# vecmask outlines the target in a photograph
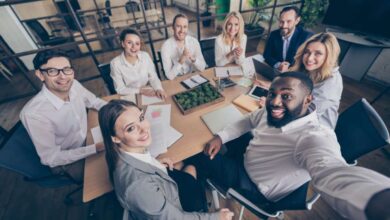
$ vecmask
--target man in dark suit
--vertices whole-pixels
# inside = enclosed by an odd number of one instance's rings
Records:
[[[296,25],[300,22],[299,9],[294,6],[290,6],[282,9],[279,16],[279,29],[272,32],[271,33],[266,45],[264,53],[265,62],[271,66],[277,69],[282,72],[285,72],[294,61],[294,57],[296,53],[299,46],[309,38],[313,34]]]

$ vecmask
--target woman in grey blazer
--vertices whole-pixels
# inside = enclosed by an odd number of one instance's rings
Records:
[[[228,209],[223,209],[218,212],[213,213],[191,212],[195,208],[190,205],[185,212],[182,200],[194,201],[195,207],[199,198],[199,186],[193,177],[192,182],[186,177],[190,176],[176,170],[168,170],[162,163],[168,164],[171,169],[173,164],[169,160],[159,161],[152,157],[147,149],[151,142],[150,127],[149,123],[144,119],[144,115],[134,103],[122,100],[112,100],[99,111],[99,121],[104,140],[106,151],[106,159],[108,166],[110,177],[120,203],[124,209],[129,210],[129,219],[231,219],[233,215]],[[174,180],[185,181],[187,185],[182,185]],[[185,193],[181,193],[183,187],[188,189]]]

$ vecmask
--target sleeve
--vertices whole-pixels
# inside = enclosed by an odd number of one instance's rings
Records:
[[[155,68],[154,64],[149,55],[145,51],[145,59],[147,60],[148,76],[148,80],[150,83],[150,84],[154,90],[163,90],[160,79],[158,77]]]
[[[274,41],[275,35],[274,37],[274,32],[271,32],[270,36],[266,44],[265,50],[264,51],[264,55],[265,61],[268,65],[273,66],[279,61],[274,58],[273,55],[273,54],[276,49],[275,47],[274,49],[273,39]]]
[[[338,213],[347,218],[352,219],[366,219],[364,211],[367,204],[371,197],[382,190],[390,188],[390,179],[380,174],[362,167],[354,167],[348,166],[342,157],[339,148],[335,135],[329,133],[326,135],[313,135],[309,138],[305,138],[299,142],[295,156],[296,162],[309,171],[312,180],[311,182],[316,191],[318,191],[328,204],[332,206]]]
[[[343,87],[342,78],[339,72],[335,72],[333,78],[327,79],[321,87],[317,88],[316,94],[313,101],[315,104],[317,113],[320,123],[333,129],[336,127],[338,116],[338,111],[340,103]]]
[[[61,146],[56,144],[55,140],[55,136],[54,129],[52,125],[48,119],[42,117],[30,115],[25,115],[25,117],[21,117],[23,124],[28,132],[30,136],[40,158],[42,164],[52,167],[56,167],[62,165],[66,165],[87,157],[96,153],[96,147],[94,144],[83,147],[78,147],[73,149],[67,150],[61,150]]]
[[[259,124],[263,114],[264,114],[264,107],[263,109],[259,109],[251,113],[246,115],[240,120],[234,123],[228,125],[221,131],[216,134],[221,138],[223,144],[237,138],[253,129]]]
[[[247,35],[246,37],[245,33],[242,37],[240,44],[240,46],[243,50],[241,56],[236,59],[235,62],[236,64],[241,65],[244,63],[245,59],[247,39]]]
[[[193,39],[194,45],[193,45],[195,50],[194,51],[196,59],[194,63],[193,64],[195,68],[199,71],[201,71],[205,70],[206,64],[205,60],[204,59],[203,54],[202,54],[199,42],[195,39]]]
[[[132,207],[143,216],[145,216],[145,219],[165,219],[180,220],[184,219],[189,220],[210,219],[217,220],[219,216],[219,213],[186,212],[174,205],[171,201],[167,199],[163,190],[157,182],[151,178],[143,179],[137,181],[137,183],[131,184],[134,187],[130,187],[125,191],[126,195],[126,203]]]
[[[110,65],[111,70],[110,71],[110,76],[112,77],[115,89],[118,94],[123,95],[134,94],[139,93],[139,88],[131,88],[126,86],[123,79],[122,73],[119,67],[117,66],[121,64],[119,64],[113,60]]]
[[[169,43],[167,40],[163,45],[161,51],[162,60],[164,71],[166,76],[169,80],[173,80],[175,77],[181,73],[182,65],[177,61],[171,59],[171,55],[173,48],[170,48]]]
[[[77,92],[78,90],[78,95],[82,96],[86,107],[88,108],[92,108],[96,110],[100,110],[100,108],[107,104],[107,102],[99,98],[87,89],[81,85],[78,81],[75,80],[74,83],[76,84]]]
[[[222,37],[220,36],[218,36],[215,41],[215,58],[216,66],[225,66],[227,64],[232,62],[233,61],[226,58],[226,54],[223,49],[224,45],[223,44]]]

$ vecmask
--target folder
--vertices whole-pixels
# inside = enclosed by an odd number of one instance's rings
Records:
[[[243,115],[234,105],[230,104],[226,106],[205,114],[201,116],[202,119],[213,134],[215,134],[222,130],[224,127],[239,120],[243,117]]]
[[[245,94],[243,94],[234,99],[233,102],[234,104],[250,112],[252,112],[260,108],[261,107],[258,100],[255,99]]]

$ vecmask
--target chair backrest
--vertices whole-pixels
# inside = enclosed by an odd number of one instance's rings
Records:
[[[43,42],[48,41],[50,40],[50,36],[46,30],[41,24],[38,20],[27,20],[29,21],[25,21],[27,25],[33,32],[35,37],[39,39]]]
[[[105,83],[108,88],[109,92],[112,94],[117,94],[117,93],[114,86],[113,80],[110,75],[110,71],[111,71],[110,67],[110,63],[105,63],[107,64],[101,64],[98,66],[99,70],[100,73]]]
[[[112,16],[112,14],[110,0],[106,0],[105,3],[106,12],[108,16]]]
[[[125,5],[126,12],[128,13],[132,13],[138,11],[140,11],[140,8],[137,2],[132,1],[128,1]]]
[[[166,79],[165,71],[164,68],[162,58],[161,51],[159,51],[161,50],[157,51],[157,53],[160,65],[161,65],[161,69],[159,69],[157,70],[160,80],[162,80]]]
[[[53,175],[49,167],[41,164],[40,159],[32,142],[26,130],[22,124],[19,121],[11,130],[8,138],[0,150],[0,166],[18,173],[25,176],[26,180],[34,182],[44,187],[57,187],[67,185],[75,183],[67,178],[63,176]]]
[[[341,113],[338,119],[335,131],[338,141],[340,144],[342,154],[348,163],[351,163],[361,156],[390,143],[389,133],[385,124],[379,115],[371,105],[363,98]]]
[[[216,37],[211,37],[213,38],[204,39],[200,41],[201,51],[202,49],[203,56],[208,66],[208,68],[215,67],[215,41]]]

